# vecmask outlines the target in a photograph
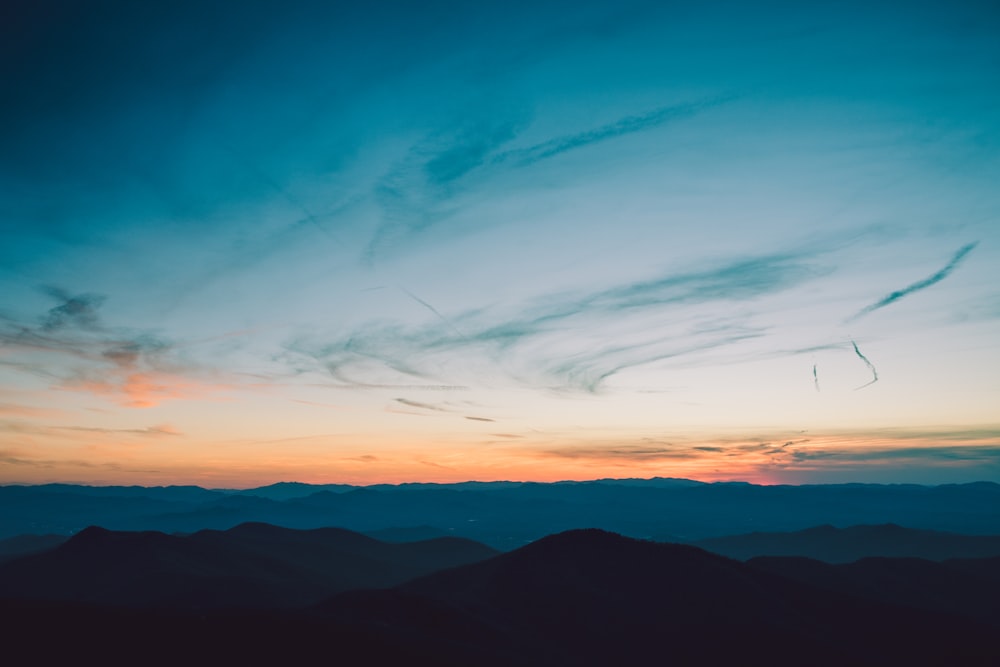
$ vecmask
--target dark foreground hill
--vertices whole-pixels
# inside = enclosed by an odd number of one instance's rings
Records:
[[[120,532],[90,527],[52,550],[23,557],[0,565],[0,596],[146,607],[199,609],[229,607],[276,608],[305,605],[346,589],[388,587],[430,572],[491,557],[497,552],[483,545],[459,538],[442,538],[394,545],[343,529],[329,528],[299,531],[262,524],[244,524],[226,531],[205,530],[186,537],[155,532]]]
[[[864,525],[842,528],[825,525],[794,532],[760,532],[701,540],[691,543],[709,551],[741,560],[764,556],[794,556],[810,558],[830,563],[847,563],[868,557],[919,558],[938,561],[957,558],[986,558],[1000,555],[1000,535],[965,535],[954,533],[907,528],[894,524]]]
[[[31,656],[36,665],[94,655],[104,664],[177,664],[283,664],[305,660],[334,664],[465,665],[557,665],[657,664],[674,665],[997,665],[1000,649],[995,640],[1000,625],[956,613],[889,603],[875,596],[863,597],[800,581],[689,546],[639,541],[593,529],[553,535],[505,555],[428,575],[391,589],[346,591],[308,609],[187,612],[150,609],[128,610],[65,603],[0,601],[7,655]]]
[[[957,559],[939,562],[913,558],[867,558],[846,564],[830,564],[810,559],[793,557],[760,557],[747,562],[751,567],[826,590],[850,594],[861,598],[919,609],[948,612],[1000,627],[1000,557],[981,559]]]
[[[67,540],[67,536],[59,535],[41,535],[26,534],[0,540],[0,563],[5,562],[25,555],[49,550],[58,546]]]
[[[999,627],[966,616],[910,607],[818,588],[688,546],[638,541],[594,529],[558,534],[496,558],[424,577],[390,591],[345,593],[320,606],[324,613],[343,627],[383,627],[391,636],[408,638],[425,650],[432,641],[444,655],[491,656],[503,664],[638,664],[653,660],[653,664],[881,665],[893,664],[950,665],[994,664],[1000,653],[992,638]]]

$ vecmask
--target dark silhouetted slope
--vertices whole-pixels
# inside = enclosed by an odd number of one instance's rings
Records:
[[[440,642],[444,652],[480,650],[512,664],[636,664],[650,659],[678,664],[722,664],[726,662],[779,665],[987,664],[1000,656],[988,627],[945,614],[906,608],[809,586],[690,546],[639,541],[596,530],[561,533],[486,561],[429,575],[390,591],[349,593],[323,603],[321,611],[339,622],[384,628],[392,636],[410,635]]]
[[[4,656],[11,665],[99,664],[103,667],[146,665],[244,665],[383,665],[453,667],[492,664],[488,655],[448,654],[441,647],[390,635],[377,628],[335,623],[302,613],[251,610],[192,612],[146,609],[128,609],[49,601],[14,601],[0,599],[0,619],[4,633]]]
[[[408,527],[391,527],[370,531],[365,531],[365,534],[376,539],[387,542],[409,542],[451,536],[448,532],[441,529],[430,526],[412,526]]]
[[[888,595],[876,596],[844,592],[842,581],[856,581],[856,570],[803,559],[784,559],[842,578],[837,583],[739,562],[690,546],[639,541],[595,529],[556,534],[509,553],[429,574],[389,589],[344,591],[308,609],[194,610],[172,602],[165,608],[118,609],[92,603],[0,599],[9,655],[31,655],[37,664],[99,655],[103,664],[134,664],[135,660],[177,663],[271,664],[321,660],[339,664],[462,665],[752,664],[757,665],[973,665],[985,667],[1000,663],[997,627],[961,612],[951,613]],[[385,545],[365,536],[341,530],[296,531],[251,523],[226,532],[208,531],[182,538],[158,533],[121,533],[92,528],[55,550],[20,559],[0,569],[4,576],[53,575],[39,566],[58,556],[81,565],[71,576],[91,576],[100,587],[114,583],[116,576],[158,564],[183,575],[175,584],[181,589],[189,572],[216,574],[214,568],[229,566],[233,575],[259,577],[270,568],[270,578],[307,570],[326,560],[324,550],[350,552],[364,562],[390,548],[407,546],[411,562],[451,553],[457,542],[448,539],[405,545]],[[893,568],[894,560],[884,559],[890,572],[931,582],[930,590],[947,594],[924,566],[947,566],[920,560],[916,568]],[[230,548],[245,555],[235,568],[223,558]],[[980,562],[963,561],[962,572],[990,569]],[[109,553],[128,556],[107,562]]]
[[[20,535],[0,540],[0,564],[18,557],[51,549],[65,542],[68,538],[62,535]]]
[[[226,531],[203,531],[186,537],[153,532],[122,532],[90,527],[52,551],[22,557],[0,566],[0,596],[36,599],[65,600],[144,607],[183,608],[248,607],[284,607],[311,603],[335,592],[351,589],[387,587],[429,572],[490,557],[496,552],[482,545],[453,537],[405,544],[387,544],[354,532],[331,528],[300,531],[261,524],[245,524]]]
[[[965,535],[953,533],[906,528],[893,524],[865,525],[841,528],[825,525],[794,532],[773,533],[761,532],[700,540],[692,544],[710,551],[733,558],[744,560],[760,556],[800,556],[832,563],[848,563],[867,557],[906,557],[940,561],[955,558],[980,558],[1000,555],[1000,536]]]
[[[830,591],[849,593],[862,598],[914,608],[948,613],[995,625],[1000,632],[1000,558],[952,560],[937,562],[913,558],[866,558],[852,563],[836,565],[799,557],[759,557],[747,562],[752,567]]]

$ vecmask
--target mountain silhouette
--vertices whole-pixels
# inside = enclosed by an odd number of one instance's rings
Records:
[[[448,532],[432,526],[410,526],[406,527],[391,527],[370,531],[365,531],[366,535],[385,542],[410,542],[431,539],[441,537],[451,536]]]
[[[54,548],[67,540],[67,536],[50,534],[42,535],[25,534],[0,540],[0,563],[29,554],[48,550]]]
[[[845,564],[831,564],[799,557],[758,557],[747,562],[752,567],[830,591],[839,591],[867,599],[919,609],[949,613],[993,625],[1000,631],[1000,557],[981,559],[959,559],[937,562],[914,558],[867,558]]]
[[[965,535],[954,533],[906,528],[891,523],[879,525],[864,525],[842,528],[825,525],[794,532],[761,532],[700,540],[692,543],[709,551],[741,560],[762,556],[800,556],[832,563],[848,563],[867,557],[906,557],[940,561],[957,558],[982,558],[1000,555],[1000,535]]]
[[[318,607],[328,618],[360,627],[378,627],[393,637],[412,637],[424,647],[433,640],[444,654],[488,655],[501,664],[635,664],[651,660],[681,664],[722,664],[726,662],[779,665],[987,664],[1000,655],[988,626],[945,613],[909,608],[808,585],[690,546],[639,541],[595,529],[557,534],[492,559],[422,577],[389,591],[349,593],[332,598]]]
[[[71,601],[12,599],[10,588],[0,598],[9,655],[31,655],[35,662],[78,659],[80,655],[99,655],[103,664],[134,664],[138,657],[160,662],[267,664],[323,659],[350,664],[457,665],[757,664],[762,665],[996,665],[1000,659],[996,624],[987,616],[885,593],[869,594],[844,589],[843,580],[863,589],[856,565],[836,566],[799,558],[743,563],[688,545],[654,543],[589,528],[556,534],[510,552],[427,574],[390,588],[344,590],[311,606],[263,608],[253,603],[239,609],[185,605],[168,596],[133,608],[113,607],[85,595]],[[108,585],[141,590],[148,582],[136,575],[154,566],[170,573],[178,590],[192,592],[192,571],[217,582],[196,592],[216,596],[229,590],[217,581],[223,566],[244,586],[254,582],[264,593],[272,582],[330,561],[321,553],[351,553],[359,564],[396,547],[419,547],[405,552],[407,558],[433,560],[457,546],[474,551],[478,546],[449,539],[391,546],[344,530],[297,531],[251,523],[228,531],[206,531],[183,537],[153,532],[127,533],[91,528],[51,551],[18,559],[0,569],[5,584],[33,576],[32,585],[73,586],[73,578],[92,578],[80,589],[88,594]],[[949,582],[937,579],[943,567],[988,578],[992,564],[981,561],[913,562],[905,559],[870,559],[881,562],[883,575],[923,582],[936,596],[948,596]],[[802,564],[842,579],[833,583],[767,565],[776,561]],[[229,560],[235,552],[244,554],[239,564]]]
[[[197,609],[226,607],[279,608],[308,604],[336,592],[354,588],[378,588],[391,586],[425,573],[494,556],[495,550],[461,538],[445,538],[401,544],[385,543],[354,532],[333,528],[302,531],[261,524],[244,524],[226,531],[205,530],[188,536],[169,535],[155,531],[121,532],[91,526],[53,550],[26,556],[0,565],[0,597],[73,601],[142,607]]]

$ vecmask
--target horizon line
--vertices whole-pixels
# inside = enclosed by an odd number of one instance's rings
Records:
[[[343,482],[304,482],[293,480],[285,480],[253,486],[239,487],[213,487],[196,484],[172,484],[154,485],[132,484],[99,484],[78,482],[0,483],[0,488],[15,487],[73,486],[97,489],[104,488],[140,488],[144,489],[197,488],[208,491],[233,492],[249,491],[283,485],[295,485],[315,487],[340,486],[358,489],[377,487],[428,486],[459,486],[473,484],[509,484],[518,485],[537,484],[541,485],[582,484],[604,482],[642,482],[665,481],[686,482],[696,485],[743,485],[765,487],[859,486],[918,486],[927,488],[981,484],[1000,485],[1000,483],[985,479],[978,479],[965,482],[925,483],[909,482],[835,482],[777,483],[755,482],[739,479],[705,481],[692,478],[652,476],[648,477],[605,477],[585,479],[566,479],[551,481],[517,480],[507,479],[485,480],[473,479],[456,482],[415,481],[399,482],[379,482],[368,484],[354,484]]]

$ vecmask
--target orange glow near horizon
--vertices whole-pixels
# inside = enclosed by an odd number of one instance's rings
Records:
[[[100,485],[131,484],[156,485],[189,484],[219,488],[247,488],[285,481],[363,485],[408,482],[451,483],[469,481],[521,481],[544,482],[614,478],[675,477],[707,482],[742,481],[760,484],[807,483],[821,474],[850,476],[891,466],[916,469],[930,461],[937,469],[956,465],[953,455],[950,461],[941,442],[951,438],[947,452],[959,447],[966,459],[989,461],[998,448],[988,429],[962,437],[956,446],[954,434],[920,434],[903,432],[814,434],[805,439],[777,441],[719,439],[660,445],[622,439],[561,444],[523,442],[474,450],[468,447],[417,442],[409,446],[369,440],[364,446],[330,446],[325,437],[292,439],[275,442],[233,442],[226,446],[192,443],[168,423],[154,428],[110,434],[99,430],[71,429],[60,431],[59,455],[43,459],[33,456],[38,435],[24,434],[17,445],[2,451],[6,463],[0,484],[66,482]]]

